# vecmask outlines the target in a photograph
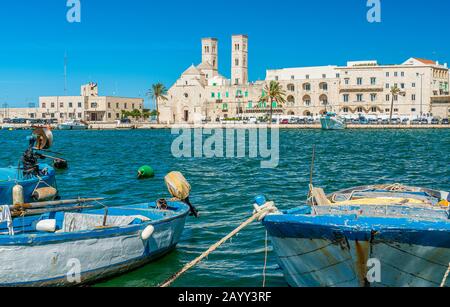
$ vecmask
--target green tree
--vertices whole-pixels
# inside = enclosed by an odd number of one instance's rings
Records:
[[[124,110],[122,110],[121,113],[121,119],[125,119],[131,117],[131,112]]]
[[[390,117],[390,122],[392,122],[393,115],[394,101],[398,96],[401,92],[401,90],[396,86],[398,85],[394,85],[391,89],[390,92],[392,96],[391,99]]]
[[[286,101],[286,93],[282,88],[282,87],[279,82],[275,81],[270,81],[270,83],[265,85],[262,96],[260,97],[260,101],[264,101],[269,103],[270,105],[270,123],[272,123],[273,117],[273,103],[276,102],[277,106],[279,106],[283,105]]]
[[[142,117],[145,119],[151,118],[150,117],[151,115],[151,111],[148,109],[144,109],[142,113]]]
[[[169,99],[165,96],[167,95],[167,90],[165,86],[161,83],[157,83],[152,85],[152,87],[148,93],[149,96],[155,101],[157,117],[157,122],[159,125],[159,102],[162,101],[166,101]]]
[[[141,111],[137,109],[134,109],[131,113],[130,111],[130,116],[135,119],[137,119],[141,117],[142,115]]]

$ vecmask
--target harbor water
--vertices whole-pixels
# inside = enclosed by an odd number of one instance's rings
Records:
[[[280,165],[273,169],[261,169],[261,159],[245,158],[174,158],[171,152],[172,143],[176,137],[168,130],[100,131],[54,131],[55,145],[51,148],[69,161],[69,169],[58,174],[58,187],[63,198],[86,197],[106,197],[105,204],[112,206],[146,202],[169,196],[164,183],[164,177],[169,171],[180,170],[192,184],[191,202],[200,210],[200,219],[189,218],[182,240],[175,251],[163,258],[138,270],[95,285],[98,286],[156,286],[166,279],[236,227],[252,214],[252,199],[259,194],[264,194],[281,209],[292,208],[304,201],[308,190],[312,145],[316,144],[316,154],[314,184],[322,187],[328,192],[358,185],[399,182],[407,185],[427,187],[438,190],[450,190],[450,129],[437,130],[356,130],[334,131],[306,130],[281,130],[280,135]],[[174,286],[261,286],[264,262],[265,234],[262,225],[254,224],[214,253],[206,260],[175,282]],[[31,131],[0,131],[0,162],[2,167],[16,165],[27,145],[26,138]],[[267,285],[272,287],[287,286],[270,249],[267,273]],[[156,170],[156,178],[147,180],[137,180],[138,167],[148,164]]]

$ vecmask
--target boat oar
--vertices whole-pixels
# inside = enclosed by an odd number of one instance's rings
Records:
[[[32,209],[49,207],[53,207],[57,206],[75,204],[80,204],[92,202],[101,201],[105,199],[103,198],[91,198],[83,199],[79,199],[63,200],[55,201],[39,202],[33,203],[21,204],[10,206],[10,210],[15,210]]]
[[[12,217],[14,218],[26,216],[30,216],[39,215],[47,213],[61,212],[65,212],[76,211],[86,209],[95,209],[103,207],[99,205],[88,205],[86,206],[82,206],[62,207],[46,209],[35,209],[23,211],[13,211],[12,213]]]
[[[57,169],[63,170],[68,168],[68,161],[64,159],[47,155],[41,154],[40,155],[41,157],[53,160],[53,166]]]

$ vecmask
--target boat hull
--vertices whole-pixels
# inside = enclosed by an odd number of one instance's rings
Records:
[[[321,125],[323,130],[342,130],[346,129],[346,124],[343,122],[333,117],[324,117],[319,121],[321,121]]]
[[[60,130],[87,130],[88,128],[87,126],[83,125],[66,125],[62,124],[58,126],[59,131]]]
[[[100,229],[92,232],[51,234],[45,236],[24,238],[19,240],[13,238],[7,239],[0,239],[0,286],[5,287],[30,286],[34,287],[43,286],[73,286],[83,284],[88,284],[126,272],[146,264],[164,255],[174,249],[180,240],[185,224],[188,213],[187,209],[178,215],[162,221],[151,222],[120,228]],[[148,240],[143,240],[140,234],[150,225],[154,226],[154,232]]]
[[[265,219],[264,224],[268,231],[281,268],[289,285],[296,287],[433,287],[439,286],[448,267],[450,259],[450,228],[447,222],[421,222],[405,219],[374,218],[349,216],[326,216],[316,217],[305,215],[287,215],[272,215]]]

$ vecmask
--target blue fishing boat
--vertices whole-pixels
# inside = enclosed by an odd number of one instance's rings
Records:
[[[68,162],[62,159],[49,157],[39,152],[41,150],[47,150],[53,145],[53,135],[49,129],[40,127],[36,127],[28,140],[28,148],[22,156],[16,167],[0,168],[0,205],[6,205],[37,201],[52,200],[58,197],[58,193],[56,185],[55,169],[49,165],[44,163],[39,163],[39,161],[48,158],[52,158],[57,166]]]
[[[289,284],[294,287],[362,287],[366,286],[409,287],[431,287],[440,286],[450,263],[450,246],[449,193],[427,189],[396,184],[357,187],[326,195],[322,189],[312,187],[308,203],[295,209],[269,215],[262,221],[269,234],[279,263]]]
[[[27,203],[40,200],[49,199],[52,195],[53,199],[57,196],[55,170],[52,167],[46,164],[38,164],[37,167],[36,173],[28,176],[24,175],[23,169],[15,167],[5,168],[0,168],[0,205],[8,205],[14,203],[13,196],[14,188],[20,186],[21,190],[22,188],[23,202],[27,202]],[[48,195],[42,199],[43,192],[54,192]],[[40,191],[42,195],[39,195]]]
[[[56,200],[29,204],[23,203],[7,206],[0,206],[0,286],[73,286],[91,283],[132,270],[163,256],[175,248],[181,237],[188,214],[198,217],[198,212],[189,201],[190,185],[180,172],[173,172],[164,177],[169,191],[174,198],[170,200],[163,199],[153,202],[134,205],[108,207],[99,202],[103,199]]]
[[[176,202],[165,202],[161,207],[161,202],[102,209],[78,209],[82,207],[90,207],[85,203],[81,205],[75,203],[65,208],[56,208],[57,212],[46,209],[45,213],[34,215],[39,209],[33,209],[32,216],[15,217],[12,224],[13,236],[6,222],[0,224],[0,287],[31,286],[73,286],[92,283],[139,267],[166,254],[175,248],[181,237],[190,208],[183,201]]]
[[[346,129],[346,126],[345,119],[339,117],[334,113],[328,112],[323,116],[322,116],[320,120],[321,124],[323,130],[341,130]]]

